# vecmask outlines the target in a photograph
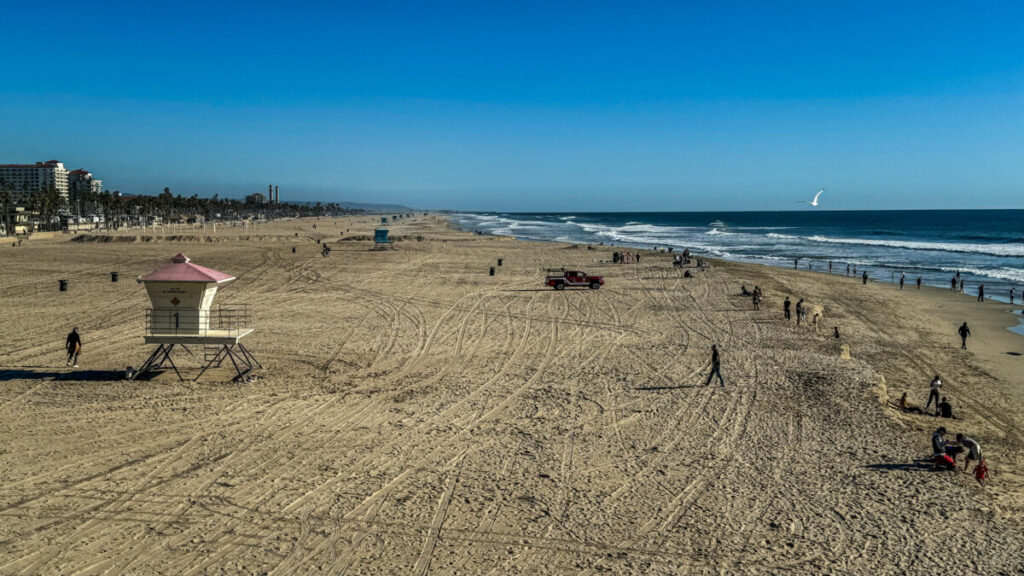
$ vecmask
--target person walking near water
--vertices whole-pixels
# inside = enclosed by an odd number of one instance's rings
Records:
[[[954,276],[951,280],[951,291],[956,291],[957,285],[957,278]]]
[[[902,291],[904,289],[905,279],[905,273],[901,273],[901,277],[899,281],[899,289]]]
[[[978,292],[978,302],[984,302],[984,285],[979,285]]]
[[[928,399],[925,408],[926,411],[931,405],[933,400],[936,406],[936,410],[938,410],[938,405],[940,401],[940,393],[942,385],[942,381],[937,373],[930,383],[930,390]]]
[[[1015,295],[1015,291],[1014,287],[1011,287],[1009,293],[1010,305],[1014,304]]]
[[[965,281],[964,279],[960,279],[959,284],[959,293],[964,293],[965,289]]]
[[[868,272],[865,270],[862,275],[862,284],[865,286],[868,279]]]
[[[850,264],[847,264],[846,267],[846,276],[850,276],[851,272],[851,268]]]
[[[720,385],[724,387],[724,380],[720,372],[720,355],[716,344],[711,346],[712,355],[711,360],[711,370],[706,381],[705,386],[709,386],[714,376],[718,375]]]
[[[958,334],[959,334],[962,340],[962,344],[961,349],[965,350],[967,349],[966,342],[967,338],[971,336],[971,333],[966,321],[962,325],[958,330]]]
[[[787,321],[791,319],[791,302],[788,296],[787,296],[783,304],[784,312],[784,316]]]
[[[81,339],[76,326],[68,335],[66,341],[66,348],[68,355],[66,365],[79,368],[78,359],[81,351],[82,345]]]
[[[917,290],[920,290],[922,285],[922,277],[918,276],[916,282]]]

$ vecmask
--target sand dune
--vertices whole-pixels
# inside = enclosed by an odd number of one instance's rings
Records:
[[[935,290],[904,291],[851,278],[723,262],[685,279],[666,255],[645,254],[640,265],[610,265],[610,250],[474,236],[449,230],[440,218],[428,217],[393,225],[396,251],[370,252],[373,218],[280,222],[252,232],[229,228],[125,241],[72,242],[59,238],[0,248],[0,574],[825,574],[1014,574],[1024,572],[1024,478],[1021,474],[1021,367],[1024,339],[1005,331],[1006,308]],[[217,298],[253,306],[258,325],[248,344],[266,368],[258,381],[179,383],[172,373],[134,384],[112,379],[126,365],[139,365],[149,352],[141,342],[146,294],[132,279],[157,267],[178,251],[239,278]],[[911,402],[923,405],[934,373],[941,373],[960,420],[940,422],[953,432],[968,432],[984,446],[994,478],[984,490],[966,473],[934,472],[924,462],[935,417],[899,414],[888,402],[909,389]],[[606,276],[599,291],[542,289],[543,268],[565,265]],[[786,295],[823,307],[819,332],[782,321],[781,302]],[[64,369],[61,344],[73,324],[85,340],[81,370]],[[725,386],[705,386],[712,342],[722,348]],[[965,318],[976,327],[970,353],[960,353],[954,327]],[[761,312],[738,294],[741,283],[766,290]],[[335,250],[322,259],[316,240],[328,242]],[[57,279],[70,279],[70,292],[57,292]],[[838,358],[845,342],[853,359]]]

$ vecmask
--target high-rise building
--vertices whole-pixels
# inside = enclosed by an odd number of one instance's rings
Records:
[[[83,169],[68,171],[68,190],[70,201],[73,203],[81,199],[88,198],[89,193],[93,193],[98,194],[102,192],[102,180],[95,178],[93,174]]]
[[[61,161],[54,160],[32,164],[0,164],[0,185],[9,184],[14,194],[23,194],[48,188],[52,186],[56,189],[59,195],[66,200],[68,196],[68,172]]]

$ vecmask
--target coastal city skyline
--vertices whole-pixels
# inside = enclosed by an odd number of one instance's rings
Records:
[[[834,3],[800,11],[779,11],[754,3],[679,6],[650,4],[630,8],[566,4],[560,7],[351,5],[320,6],[317,18],[257,2],[240,9],[184,4],[171,9],[110,4],[91,6],[59,2],[50,7],[63,17],[44,26],[22,6],[9,6],[11,43],[19,48],[0,87],[0,161],[11,164],[70,157],[104,178],[104,187],[132,194],[156,194],[165,187],[189,195],[239,197],[259,191],[267,181],[284,183],[298,200],[385,202],[438,210],[571,211],[584,202],[594,210],[790,210],[825,185],[821,209],[1021,208],[1024,146],[1024,50],[1018,33],[1024,10],[1012,2],[978,7],[910,3],[870,11],[864,4]],[[42,60],[87,73],[74,83],[35,64]],[[85,41],[66,32],[87,19],[105,30]]]

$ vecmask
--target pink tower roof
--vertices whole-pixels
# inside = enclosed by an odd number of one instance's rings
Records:
[[[191,263],[190,259],[180,252],[171,259],[171,263],[162,267],[151,273],[139,279],[144,282],[154,281],[159,282],[188,282],[221,283],[234,280],[233,276],[208,268]]]

